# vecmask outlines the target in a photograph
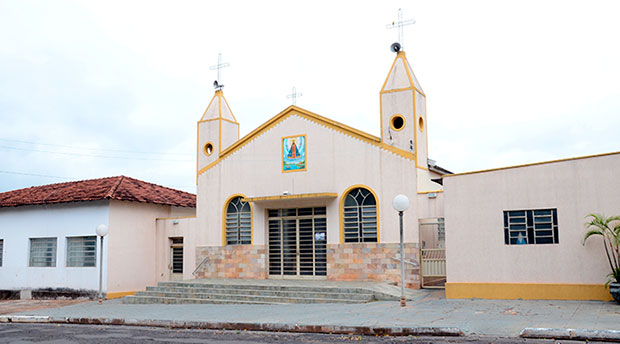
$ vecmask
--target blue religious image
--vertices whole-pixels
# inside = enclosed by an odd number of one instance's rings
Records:
[[[299,135],[297,136],[284,137],[282,140],[283,157],[282,155],[283,163],[283,172],[301,171],[306,170],[306,135]]]

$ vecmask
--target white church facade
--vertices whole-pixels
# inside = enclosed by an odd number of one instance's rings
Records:
[[[406,261],[418,262],[419,220],[435,221],[443,217],[442,186],[431,179],[441,178],[441,169],[428,166],[425,96],[409,65],[404,52],[398,52],[381,92],[381,106],[380,115],[381,137],[374,136],[295,106],[290,106],[244,137],[239,138],[239,125],[221,90],[217,90],[198,124],[197,199],[195,242],[196,249],[195,258],[196,265],[203,263],[195,276],[214,278],[304,278],[335,280],[397,281],[401,277],[397,258],[399,250],[398,216],[391,203],[396,194],[405,194],[411,200],[411,208],[404,214]],[[415,263],[408,265],[407,286],[420,287],[419,266]]]

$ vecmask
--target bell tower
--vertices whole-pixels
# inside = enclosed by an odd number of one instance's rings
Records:
[[[219,158],[221,152],[239,139],[239,125],[224,96],[221,88],[216,90],[214,95],[202,116],[197,125],[198,138],[197,139],[198,144],[197,149],[197,167],[199,171],[215,161]]]
[[[426,111],[425,95],[409,64],[404,51],[397,51],[400,47],[395,44],[392,49],[398,52],[380,93],[381,113],[381,137],[383,142],[406,151],[413,153],[416,157],[416,167],[427,169],[426,121]]]
[[[397,53],[380,93],[381,115],[381,138],[384,143],[409,152],[415,155],[415,165],[418,172],[418,192],[431,187],[427,161],[428,157],[426,114],[426,96],[412,70],[404,51],[400,51],[399,43],[394,43],[391,50]]]

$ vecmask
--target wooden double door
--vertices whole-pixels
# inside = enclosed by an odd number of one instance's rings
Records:
[[[270,277],[295,278],[326,276],[326,256],[327,230],[326,207],[313,207],[309,208],[268,209],[268,253],[269,273]]]

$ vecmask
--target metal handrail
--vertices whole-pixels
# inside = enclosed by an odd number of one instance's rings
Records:
[[[418,263],[406,260],[403,260],[405,264],[407,264],[418,267],[419,265]],[[391,259],[395,260],[400,262],[400,258],[396,257],[392,257]]]
[[[192,275],[196,275],[194,274],[207,262],[209,257],[205,257],[193,272]]]

